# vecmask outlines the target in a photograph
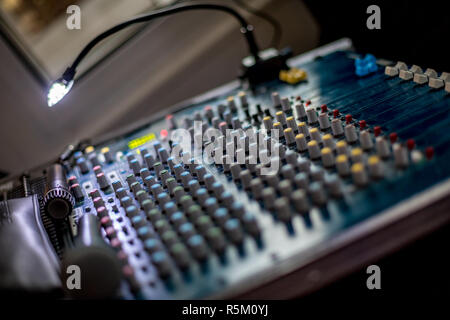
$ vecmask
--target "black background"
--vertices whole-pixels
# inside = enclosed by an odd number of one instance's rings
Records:
[[[381,270],[381,290],[367,290],[366,281],[369,276],[366,272],[366,266],[346,277],[306,297],[305,300],[313,302],[328,301],[335,299],[355,299],[370,302],[372,298],[379,300],[399,300],[420,299],[424,302],[436,300],[450,299],[450,261],[449,257],[450,233],[450,225],[446,225],[423,238],[418,239],[409,245],[397,252],[372,263],[378,265]]]
[[[403,61],[409,64],[417,64],[424,69],[428,67],[433,68],[437,71],[450,71],[450,1],[442,0],[413,1],[399,0],[382,1],[376,0],[338,1],[304,0],[319,24],[321,45],[345,36],[351,38],[357,50],[363,53],[372,53],[376,56],[395,61]],[[367,6],[375,4],[379,6],[381,11],[381,30],[369,30],[366,26],[367,19],[370,15],[366,13]]]
[[[351,38],[357,51],[364,53],[372,53],[377,57],[419,65],[424,71],[428,66],[439,72],[444,71],[450,72],[450,1],[407,1],[403,0],[379,1],[334,1],[304,0],[319,24],[321,45],[343,37]],[[403,300],[413,298],[419,298],[425,301],[445,298],[450,299],[450,264],[449,260],[450,226],[447,225],[424,238],[419,239],[405,248],[374,263],[380,266],[382,275],[382,290],[368,290],[366,286],[367,273],[365,267],[349,276],[307,297],[306,300],[317,302],[323,300],[328,301],[339,298],[363,299],[370,302],[371,298],[380,298],[384,300]],[[369,30],[366,26],[366,21],[369,16],[366,12],[367,7],[372,4],[379,5],[381,12],[381,30]]]

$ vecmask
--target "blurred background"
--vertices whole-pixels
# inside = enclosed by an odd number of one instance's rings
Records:
[[[46,103],[46,89],[51,80],[59,77],[87,42],[104,30],[135,15],[182,1],[170,0],[71,0],[0,0],[1,25],[0,54],[1,67],[0,80],[0,128],[1,144],[0,171],[15,174],[56,157],[66,145],[80,139],[95,136],[150,115],[156,111],[235,79],[239,71],[241,60],[247,53],[247,48],[239,31],[237,22],[227,14],[209,11],[187,12],[128,29],[102,43],[83,62],[77,75],[79,79],[70,94],[56,108],[47,108]],[[273,46],[274,34],[281,37],[276,44],[280,47],[291,46],[295,55],[307,51],[317,46],[319,41],[319,29],[314,19],[301,0],[222,0],[217,2],[235,7],[255,26],[257,39],[261,49]],[[77,4],[81,10],[81,30],[68,30],[66,26],[66,7],[71,4]],[[260,17],[260,13],[269,13],[279,24],[275,30],[271,23]]]

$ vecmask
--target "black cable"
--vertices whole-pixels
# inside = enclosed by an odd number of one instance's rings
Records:
[[[64,80],[69,81],[73,79],[78,65],[94,46],[109,36],[127,27],[137,23],[147,22],[154,19],[165,16],[184,11],[204,9],[207,10],[217,10],[225,12],[235,17],[241,25],[241,31],[247,42],[251,54],[256,60],[260,60],[258,55],[259,49],[256,43],[253,33],[253,28],[237,11],[230,7],[216,4],[182,4],[166,8],[165,8],[142,15],[121,23],[105,31],[96,37],[87,44],[77,57],[72,65],[64,72],[63,77]]]
[[[279,48],[283,31],[281,25],[275,18],[261,10],[257,10],[249,6],[245,1],[239,0],[233,0],[235,3],[243,9],[260,18],[267,21],[272,26],[273,30],[273,35],[272,37],[270,46],[275,48]]]

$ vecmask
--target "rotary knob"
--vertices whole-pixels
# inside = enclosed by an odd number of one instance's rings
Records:
[[[74,198],[71,193],[69,189],[63,167],[59,164],[54,164],[47,169],[47,178],[46,189],[43,201],[45,210],[52,218],[57,219],[63,219],[70,214],[75,203]]]

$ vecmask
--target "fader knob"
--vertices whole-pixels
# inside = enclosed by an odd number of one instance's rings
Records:
[[[200,185],[198,181],[199,180],[190,180],[188,184],[188,188],[191,194],[195,194],[198,189],[200,189]]]
[[[243,91],[242,91],[238,93],[238,96],[240,100],[241,106],[243,108],[247,108],[248,106],[248,101],[246,93]]]
[[[369,171],[370,175],[374,178],[382,178],[384,174],[383,171],[383,164],[379,158],[375,155],[369,157],[368,162]]]
[[[297,159],[296,158],[294,164],[288,164],[284,165],[281,169],[281,175],[286,179],[291,180],[294,178],[295,174],[293,167],[293,166],[297,161]]]
[[[292,191],[292,186],[290,180],[282,180],[278,185],[278,189],[281,195],[287,197],[289,197]]]
[[[331,127],[330,122],[328,116],[328,114],[323,112],[319,116],[319,122],[320,128],[321,130],[325,130]]]
[[[286,222],[290,221],[292,213],[290,208],[289,201],[284,197],[283,197],[276,200],[274,206],[277,217],[280,221]]]
[[[286,118],[287,124],[287,126],[293,130],[295,133],[297,129],[297,123],[293,116],[290,116]]]
[[[146,191],[142,190],[138,190],[140,191],[136,192],[136,198],[141,205],[142,207],[142,203],[146,200],[150,198],[149,197]]]
[[[96,175],[97,181],[99,185],[100,189],[102,189],[103,190],[108,188],[109,187],[109,183],[107,178],[102,171],[101,173],[100,173]]]
[[[227,102],[228,108],[229,109],[231,113],[235,113],[237,112],[237,108],[235,100],[233,96],[231,96],[227,98]]]
[[[306,193],[304,189],[299,189],[294,192],[291,197],[292,201],[294,204],[296,210],[301,213],[306,212],[309,210],[309,205]]]
[[[129,162],[129,166],[132,171],[133,171],[134,175],[139,175],[140,173],[141,168],[140,164],[138,160],[134,158],[135,159],[130,160]]]
[[[137,180],[135,176],[133,175],[135,174],[129,174],[126,178],[127,183],[130,187],[134,182],[137,182]]]
[[[203,206],[208,198],[208,191],[206,189],[202,188],[199,188],[195,194],[196,199],[197,197],[197,202],[201,205]]]
[[[97,197],[100,197],[101,196],[99,190],[97,189],[92,190],[89,194],[89,196],[93,199]]]
[[[161,162],[166,163],[167,163],[168,157],[169,159],[169,154],[166,148],[159,148],[158,150],[158,154],[161,161]]]
[[[365,130],[360,133],[360,143],[361,147],[365,150],[368,150],[372,148],[373,147],[373,143],[372,138],[370,134],[367,130]]]
[[[72,185],[70,188],[71,189],[76,201],[80,201],[84,199],[84,195],[81,186],[77,183],[73,184]]]
[[[224,236],[219,227],[214,227],[207,230],[206,235],[208,242],[211,246],[216,252],[223,252],[226,247],[226,241]]]
[[[286,124],[286,116],[284,112],[283,111],[280,111],[276,112],[276,118],[279,123],[281,123],[282,126],[286,126],[287,122]]]
[[[295,138],[297,150],[300,152],[307,150],[307,142],[304,134],[303,133],[299,133]]]
[[[119,180],[114,181],[112,182],[112,186],[115,192],[117,192],[118,189],[123,187],[121,181]]]
[[[242,124],[239,118],[237,117],[233,117],[232,120],[232,125],[233,129],[237,130],[238,129],[242,129]]]
[[[309,134],[311,138],[311,140],[314,140],[320,143],[322,142],[322,138],[320,133],[318,129],[316,128],[312,128],[309,130]]]
[[[311,107],[306,110],[306,111],[308,122],[309,124],[313,124],[317,123],[318,119],[316,110],[313,108]]]
[[[350,168],[347,156],[345,154],[341,154],[337,156],[336,161],[336,167],[339,174],[339,175],[344,176],[348,175],[350,171]]]
[[[168,114],[166,117],[166,122],[168,129],[175,129],[177,128],[177,124],[176,120],[172,114]]]
[[[290,110],[291,108],[290,102],[288,97],[283,97],[281,100],[282,111],[283,110],[285,112]]]
[[[96,154],[94,153],[96,152],[94,152],[89,155],[89,160],[91,163],[92,167],[99,166],[100,164],[100,162]]]
[[[292,128],[287,128],[284,130],[284,134],[286,142],[288,145],[292,145],[296,143],[295,136],[294,138],[294,133]]]
[[[355,127],[353,124],[347,124],[344,129],[345,137],[348,143],[352,143],[356,142],[358,138],[357,135]]]
[[[363,162],[363,152],[361,148],[353,148],[351,151],[351,159],[353,163]]]
[[[96,197],[98,198],[94,198],[93,201],[94,207],[97,209],[105,205],[105,204],[102,198],[100,197]]]
[[[114,162],[114,157],[112,153],[108,147],[106,147],[101,150],[103,155],[105,159],[105,162],[109,164]]]
[[[126,196],[122,198],[121,197],[120,202],[122,207],[125,208],[132,205],[132,199],[128,196]]]
[[[193,235],[195,236],[190,237],[188,241],[188,245],[194,257],[198,260],[204,260],[206,259],[208,255],[208,251],[207,246],[202,236],[198,235]]]
[[[346,142],[343,140],[341,140],[336,143],[336,150],[338,155],[346,155],[348,154],[348,150]]]
[[[276,109],[277,108],[281,107],[281,99],[278,93],[279,92],[273,92],[272,95],[272,99],[273,105]]]
[[[309,184],[308,175],[304,172],[299,172],[294,178],[294,182],[297,188],[306,190],[308,188]]]
[[[329,176],[326,176],[325,180],[325,184],[329,193],[330,194],[334,197],[340,197],[342,193],[342,190],[341,183],[337,175],[335,174],[333,174]]]
[[[270,187],[268,187],[263,190],[263,192],[262,196],[264,203],[264,207],[265,205],[266,209],[270,209],[273,208],[276,198],[276,194],[274,188]]]
[[[321,155],[320,148],[316,140],[312,140],[307,143],[308,148],[308,151],[311,159],[316,159],[320,157]]]
[[[157,251],[151,255],[151,260],[156,267],[160,276],[164,278],[166,278],[170,276],[171,272],[171,264],[167,255],[164,251]]]
[[[136,196],[137,192],[138,192],[142,190],[142,187],[140,183],[139,182],[135,182],[130,185],[131,192],[132,191]]]
[[[376,138],[376,146],[377,154],[382,158],[388,158],[390,155],[390,149],[387,141],[384,137],[380,136]]]
[[[343,134],[344,132],[342,125],[342,123],[340,119],[335,118],[335,119],[332,120],[331,125],[333,136],[339,136]]]
[[[318,205],[323,205],[325,204],[327,200],[324,188],[323,187],[322,183],[316,181],[311,183],[309,191],[310,191],[313,202]]]
[[[78,161],[76,161],[78,168],[79,168],[81,173],[84,174],[88,173],[89,172],[89,168],[87,163],[85,159],[82,157],[76,160]]]
[[[240,223],[238,219],[231,219],[226,222],[225,227],[226,232],[232,242],[238,244],[242,242],[244,237],[243,231],[241,227]]]
[[[365,186],[368,182],[368,177],[363,164],[361,163],[356,163],[352,165],[351,170],[354,183],[358,186]]]
[[[236,202],[232,204],[231,210],[232,214],[236,217],[240,219],[244,216],[245,212],[245,209],[241,202]]]
[[[265,116],[263,119],[263,123],[266,130],[268,131],[272,130],[273,126],[272,125],[272,121],[270,116]]]
[[[115,192],[118,199],[122,199],[122,198],[127,196],[128,194],[125,188],[121,187],[119,188],[118,188]]]
[[[154,163],[155,165],[155,160],[153,156],[149,153],[144,156],[144,160],[146,165],[150,170],[153,169]]]
[[[407,149],[398,143],[395,143],[393,146],[393,151],[395,163],[397,167],[404,168],[408,166],[409,162],[408,154]]]
[[[301,103],[295,105],[295,109],[297,113],[297,119],[302,119],[306,117],[306,112],[303,104]]]
[[[72,176],[67,179],[69,186],[72,186],[74,184],[79,183],[77,178],[76,176]]]
[[[302,172],[310,173],[310,162],[309,160],[302,157],[299,157],[297,161],[297,168]]]
[[[322,138],[324,146],[330,148],[332,150],[336,149],[335,148],[335,143],[333,138],[331,134],[325,134]]]
[[[321,152],[322,162],[325,168],[326,167],[330,167],[334,166],[334,157],[333,153],[331,149],[327,147],[326,147],[321,150]]]

